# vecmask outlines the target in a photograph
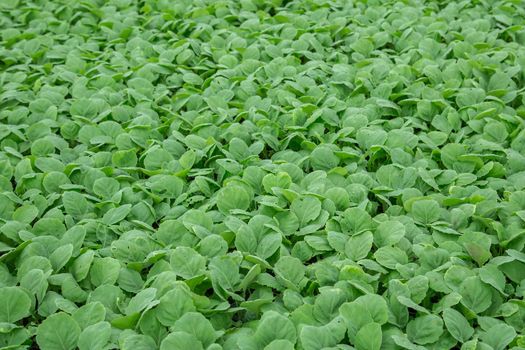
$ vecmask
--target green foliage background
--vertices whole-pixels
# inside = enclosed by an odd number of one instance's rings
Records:
[[[223,0],[1,0],[0,15],[0,349],[85,350],[189,350],[451,349],[480,350],[525,349],[525,106],[525,2],[521,0],[487,1]]]

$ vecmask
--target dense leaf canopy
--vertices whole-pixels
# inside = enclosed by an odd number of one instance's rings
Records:
[[[396,350],[482,350],[525,349],[525,2],[521,0],[406,1],[344,0],[0,0],[0,349],[85,350],[222,350]]]

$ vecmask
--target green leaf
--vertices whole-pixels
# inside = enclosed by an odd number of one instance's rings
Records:
[[[256,251],[257,255],[262,258],[265,259],[269,257],[274,254],[281,244],[282,240],[282,235],[277,232],[272,232],[265,235],[259,242]]]
[[[216,257],[210,260],[209,267],[211,279],[214,284],[214,287],[219,286],[223,289],[227,291],[231,291],[236,290],[237,286],[240,282],[239,263],[231,256],[224,256]]]
[[[439,205],[436,201],[432,200],[421,200],[415,201],[412,205],[412,209],[411,213],[415,220],[423,224],[430,224],[436,221],[440,218],[440,209]]]
[[[75,192],[70,191],[63,194],[62,199],[66,213],[76,217],[79,217],[85,214],[89,211],[89,204],[85,197],[81,193]]]
[[[263,350],[294,350],[294,343],[291,342],[285,339],[277,339],[275,340],[274,340],[266,346],[265,346]]]
[[[481,280],[485,283],[490,285],[499,291],[500,293],[505,294],[504,290],[506,282],[506,279],[503,273],[499,270],[497,266],[489,264],[480,268],[479,272],[479,276]]]
[[[295,343],[297,338],[295,326],[293,324],[288,318],[274,311],[270,311],[265,313],[264,313],[260,321],[254,334],[254,337],[257,343],[261,347],[265,347],[273,341],[277,339],[284,339],[290,341],[291,343]]]
[[[236,232],[235,241],[235,245],[237,249],[242,252],[254,252],[257,248],[258,243],[255,235],[251,229],[247,226],[243,226]]]
[[[370,216],[367,212],[360,208],[348,208],[343,214],[343,218],[341,221],[341,226],[342,230],[351,234],[357,234],[366,231],[370,231],[372,228],[372,220]]]
[[[81,333],[80,327],[72,317],[64,313],[61,312],[50,316],[43,321],[38,327],[36,333],[36,341],[41,350],[68,350],[75,349]]]
[[[120,221],[124,220],[131,211],[131,207],[133,207],[129,204],[125,204],[125,205],[108,210],[104,215],[101,221],[108,225],[113,225],[120,222]]]
[[[340,308],[340,313],[346,323],[348,331],[348,335],[351,340],[355,340],[358,331],[367,324],[374,323],[381,325],[385,324],[388,320],[388,315],[389,309],[385,300],[381,296],[374,294],[367,294],[357,298],[357,299],[351,302],[344,303]]]
[[[438,316],[434,315],[424,315],[426,316],[421,316],[414,319],[407,324],[407,334],[409,339],[413,342],[420,345],[431,344],[437,341],[443,332],[443,323],[442,319]]]
[[[58,271],[60,270],[65,266],[72,256],[73,250],[73,245],[71,244],[66,244],[56,249],[49,257],[52,266],[54,271]]]
[[[490,287],[482,282],[480,278],[476,276],[466,278],[461,284],[459,291],[462,297],[461,302],[464,306],[476,313],[480,313],[484,311],[489,308],[492,302],[492,295]]]
[[[73,312],[72,315],[73,318],[82,329],[84,329],[90,326],[101,322],[105,320],[106,316],[106,310],[103,304],[99,302],[91,302],[84,305]]]
[[[216,332],[209,320],[204,317],[201,313],[193,312],[187,312],[180,318],[175,322],[172,328],[174,332],[185,332],[191,334],[205,347],[207,347],[214,342],[220,335],[220,333]]]
[[[13,214],[13,220],[19,221],[25,223],[30,223],[38,216],[39,212],[38,208],[35,206],[26,204],[16,209]]]
[[[78,345],[79,350],[95,350],[104,349],[110,338],[111,334],[111,325],[107,322],[100,322],[86,327],[79,336]]]
[[[360,234],[351,236],[347,241],[345,245],[345,252],[348,258],[353,259],[351,260],[357,261],[362,259],[366,257],[370,251],[372,247],[373,239],[374,239],[373,235],[369,230]]]
[[[458,242],[462,243],[465,248],[471,257],[481,266],[491,258],[490,248],[491,246],[491,241],[489,236],[483,233],[479,232],[470,232],[470,231],[463,234],[460,238]]]
[[[367,127],[363,128],[360,128],[356,136],[357,141],[362,148],[367,150],[377,145],[383,145],[387,138],[387,134],[384,130],[376,128]]]
[[[82,254],[77,258],[75,260],[72,265],[72,273],[76,280],[80,281],[87,277],[92,263],[94,260],[95,252],[92,250],[88,250]]]
[[[334,153],[332,149],[323,145],[321,145],[316,147],[313,151],[310,156],[312,166],[314,169],[327,170],[334,168],[339,164],[339,159]]]
[[[203,350],[204,348],[202,344],[198,339],[198,338],[191,333],[181,331],[177,331],[171,333],[165,337],[160,346],[160,350],[184,350],[188,349]]]
[[[377,350],[381,349],[382,337],[381,325],[374,322],[367,324],[360,329],[357,333],[355,343],[357,350]]]
[[[264,176],[262,180],[262,184],[266,192],[273,193],[273,188],[281,188],[285,189],[289,188],[289,187],[292,182],[292,180],[289,174],[284,172],[279,172],[276,174],[268,174]]]
[[[109,257],[103,258],[95,258],[92,265],[89,273],[90,275],[90,279],[94,286],[99,286],[105,284],[113,284],[117,281],[121,267],[121,263],[116,259]]]
[[[126,308],[125,313],[128,315],[139,313],[145,309],[154,305],[156,303],[151,303],[155,300],[157,291],[155,288],[146,288],[135,295],[129,302]]]
[[[93,192],[99,196],[103,198],[109,198],[117,192],[120,187],[120,185],[118,181],[112,178],[107,177],[103,177],[94,181],[93,186]]]
[[[344,337],[346,328],[342,319],[338,317],[333,320],[329,323],[323,326],[316,327],[307,325],[302,327],[299,337],[303,348],[306,350],[312,350],[321,349],[334,346],[340,342]]]
[[[174,289],[170,290],[160,298],[160,301],[156,308],[156,316],[159,322],[165,326],[171,326],[181,317],[186,313],[196,311],[190,292],[185,285],[177,284]]]
[[[140,318],[140,314],[138,313],[134,313],[134,314],[123,316],[118,317],[113,319],[111,322],[112,327],[123,330],[130,329],[134,329],[137,325],[138,322]]]
[[[443,312],[443,318],[446,328],[455,339],[463,343],[470,339],[474,333],[474,330],[469,323],[465,317],[459,312],[451,308],[446,308]]]
[[[178,247],[172,252],[170,263],[173,271],[182,277],[188,279],[196,276],[204,272],[206,264],[206,259],[199,254],[194,250],[190,248],[186,247]]]
[[[481,335],[481,339],[495,350],[502,350],[506,348],[515,338],[517,334],[514,328],[509,325],[503,324],[499,324],[492,327],[486,332]]]
[[[282,256],[279,260],[275,265],[274,270],[278,279],[283,279],[286,285],[293,289],[298,289],[305,275],[306,271],[305,267],[300,260],[294,257],[288,256]]]
[[[26,292],[24,292],[21,288],[17,287],[4,287],[0,289],[0,322],[14,323],[30,315],[31,300]]]
[[[398,247],[394,247],[386,246],[387,247],[382,247],[377,250],[373,255],[377,262],[383,266],[390,269],[395,269],[398,264],[404,265],[408,263],[408,257],[406,253]]]
[[[299,226],[304,227],[308,223],[316,219],[319,215],[321,211],[321,202],[317,198],[313,197],[303,197],[295,199],[291,204],[290,207],[291,212],[295,214],[299,221]]]
[[[134,150],[122,150],[118,151],[115,151],[112,155],[112,162],[114,166],[119,167],[133,167],[137,165],[138,158]]]
[[[121,350],[145,350],[149,349],[156,348],[156,345],[154,340],[151,336],[136,334],[132,334],[125,337],[121,344]]]
[[[316,320],[322,323],[322,324],[327,323],[332,320],[335,316],[339,314],[339,307],[347,300],[347,296],[343,290],[339,288],[326,288],[321,290],[320,294],[316,299],[314,303],[314,307],[312,313]]]
[[[393,335],[392,338],[394,340],[395,344],[405,349],[414,350],[425,350],[428,348],[421,346],[417,345],[411,342],[406,335],[402,334],[404,335]]]
[[[79,99],[72,103],[70,110],[70,114],[80,116],[91,119],[95,117],[98,111],[97,104],[94,100],[86,99]]]
[[[251,199],[250,195],[243,187],[237,186],[226,186],[219,191],[217,195],[217,207],[222,213],[227,214],[234,209],[246,210],[250,207]]]
[[[400,241],[405,235],[406,230],[404,225],[400,222],[392,220],[388,220],[380,223],[377,228],[374,234],[374,243],[379,247],[390,245],[394,245]]]

